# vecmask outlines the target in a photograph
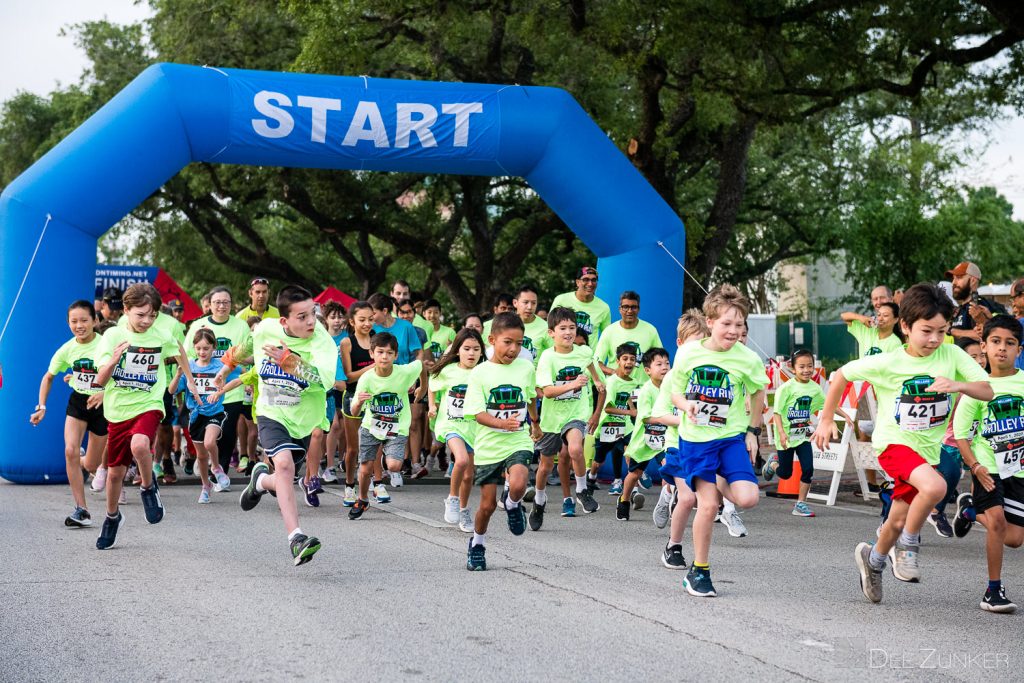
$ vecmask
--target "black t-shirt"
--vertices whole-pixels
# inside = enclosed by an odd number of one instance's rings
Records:
[[[952,329],[973,330],[976,325],[969,312],[972,301],[968,300],[965,304],[960,305],[956,310],[953,320]],[[994,315],[1007,313],[1005,309],[1001,304],[983,297],[976,303],[986,308]]]

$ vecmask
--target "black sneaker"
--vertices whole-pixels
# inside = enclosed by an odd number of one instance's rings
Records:
[[[928,516],[928,521],[935,529],[937,534],[945,538],[951,538],[953,535],[953,530],[946,516],[935,511],[934,511]]]
[[[594,498],[590,489],[585,489],[576,493],[576,497],[578,501],[582,506],[586,514],[589,514],[597,511],[600,507],[598,503]]]
[[[315,537],[308,537],[303,534],[297,534],[289,543],[295,567],[309,562],[312,559],[314,554],[321,548],[321,542]]]
[[[630,504],[628,501],[624,501],[620,499],[617,503],[616,510],[616,519],[620,521],[628,521],[630,516]]]
[[[953,524],[953,530],[954,534],[957,538],[961,538],[967,535],[974,523],[974,502],[973,497],[969,492],[958,495],[956,512]]]
[[[349,509],[348,516],[349,520],[358,520],[369,507],[369,501],[357,499],[353,506]]]
[[[683,586],[690,595],[698,597],[716,597],[717,594],[712,583],[709,569],[700,569],[692,565],[683,581]]]
[[[591,478],[588,474],[587,479],[587,489],[592,492],[597,490],[601,490],[601,489],[596,478]]]
[[[508,489],[504,489],[502,494],[501,501],[501,505],[506,511],[508,520],[508,528],[513,535],[522,535],[526,529],[526,516],[521,503],[511,510],[507,509]]]
[[[194,473],[196,458],[188,457],[185,461],[183,468],[184,473],[187,475],[193,475]]]
[[[98,550],[104,550],[114,547],[118,531],[124,526],[124,515],[118,511],[117,517],[112,519],[108,516],[104,516],[104,521],[101,528],[101,533],[96,542],[96,546]]]
[[[241,509],[247,511],[255,508],[266,491],[258,491],[256,485],[260,475],[269,473],[269,467],[264,463],[257,463],[253,468],[249,478],[249,482],[241,494],[239,500]]]
[[[546,504],[538,504],[534,501],[529,517],[529,525],[532,531],[539,531],[543,524],[544,515]]]
[[[662,557],[662,562],[665,567],[670,569],[677,570],[683,569],[687,567],[682,551],[682,547],[679,543],[674,545],[666,545]]]
[[[981,609],[991,612],[998,613],[1011,613],[1016,610],[1016,606],[1013,602],[1006,598],[1004,587],[1000,587],[999,591],[994,593],[991,589],[987,589],[983,600],[980,604]]]
[[[164,508],[161,501],[159,491],[159,486],[154,476],[150,488],[140,487],[140,495],[147,521],[151,524],[157,524],[163,519],[164,513]]]
[[[72,514],[67,517],[64,522],[66,527],[80,528],[91,527],[92,525],[91,515],[88,511],[80,507],[76,507]]]
[[[467,559],[466,568],[470,571],[486,571],[485,545],[473,545],[472,540],[470,538],[467,554]]]

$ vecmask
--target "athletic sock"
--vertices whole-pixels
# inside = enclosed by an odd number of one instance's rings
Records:
[[[710,568],[710,563],[706,563],[702,564],[695,561],[692,566],[697,569],[708,571]]]
[[[996,580],[989,580],[988,585],[988,590],[994,593],[998,592],[1001,588],[1001,578]]]
[[[899,536],[899,544],[905,547],[910,546],[916,546],[920,544],[920,533],[914,534],[908,534],[904,529]]]
[[[263,485],[263,480],[270,475],[266,473],[261,473],[256,482],[256,490],[259,492],[266,492],[267,490]]]
[[[535,497],[534,502],[538,505],[545,505],[548,497],[546,491],[547,490],[539,489],[535,491]]]
[[[510,511],[515,509],[519,507],[521,501],[515,501],[508,497],[505,504],[505,508]]]
[[[585,490],[587,487],[586,477],[578,477],[575,482],[576,484],[576,492],[579,493]]]
[[[115,520],[116,520],[119,514],[119,512],[115,512],[114,514],[107,513],[106,515],[108,519]]]
[[[874,546],[872,547],[870,552],[869,561],[869,565],[872,570],[879,571],[884,570],[886,563],[886,556],[878,553]]]
[[[478,546],[476,545],[485,546],[485,534],[479,534],[474,531],[471,546]]]
[[[288,540],[291,541],[298,535],[302,534],[301,528],[297,527],[288,535]]]
[[[682,544],[682,540],[674,540],[670,538],[668,544],[670,546],[676,545],[680,545]]]

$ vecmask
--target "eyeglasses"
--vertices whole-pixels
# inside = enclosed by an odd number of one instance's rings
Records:
[[[257,285],[269,285],[269,280],[265,278],[255,278],[250,281],[250,287]]]
[[[623,310],[639,310],[639,305],[631,304],[620,304],[620,309]]]
[[[209,302],[213,306],[231,306],[231,300],[217,300]]]
[[[578,279],[581,280],[579,281],[586,283],[595,283],[598,281],[596,277],[583,277]]]

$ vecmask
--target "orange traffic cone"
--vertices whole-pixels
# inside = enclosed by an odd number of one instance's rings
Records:
[[[802,475],[802,471],[798,459],[794,458],[792,474],[788,479],[780,478],[776,492],[767,492],[766,495],[772,497],[794,499],[798,497],[800,486],[800,479]]]

